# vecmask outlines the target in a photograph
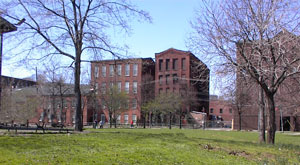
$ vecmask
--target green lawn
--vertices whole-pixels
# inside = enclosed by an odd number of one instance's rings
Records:
[[[181,130],[177,129],[167,130],[169,129],[100,129],[96,130],[90,129],[83,132],[84,133],[66,134],[8,134],[0,136],[0,164],[266,164],[300,164],[300,135],[290,135],[278,133],[276,136],[276,145],[272,146],[268,145],[261,145],[257,143],[258,134],[254,132],[208,131],[188,129]]]

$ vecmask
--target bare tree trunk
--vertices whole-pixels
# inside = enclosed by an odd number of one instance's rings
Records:
[[[143,116],[144,120],[143,127],[145,130],[146,126],[146,113],[144,113],[144,118]]]
[[[172,119],[172,115],[171,117],[172,113],[170,111],[169,113],[169,129],[171,129]]]
[[[82,131],[83,129],[82,117],[81,100],[80,82],[80,55],[78,51],[76,51],[75,71],[75,84],[74,91],[76,99],[76,109],[75,114],[76,112],[75,127],[75,131]]]
[[[265,143],[265,106],[264,93],[262,88],[260,86],[259,97],[259,103],[260,101],[259,108],[259,112],[260,116],[259,121],[259,142],[261,143]]]
[[[112,128],[112,115],[110,111],[109,116],[110,122],[109,120],[110,124],[110,128]]]
[[[274,94],[269,94],[268,96],[267,94],[268,100],[268,114],[269,112],[268,119],[267,136],[267,143],[270,144],[274,144],[275,142],[276,123],[275,116],[275,107]]]
[[[242,119],[240,109],[238,113],[239,122],[239,126],[238,131],[241,131],[242,127]]]

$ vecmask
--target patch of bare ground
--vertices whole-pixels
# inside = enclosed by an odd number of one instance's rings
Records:
[[[202,146],[203,149],[210,151],[222,151],[226,152],[230,155],[242,157],[249,159],[251,159],[251,154],[245,151],[233,150],[228,149],[226,148],[222,148],[217,146],[213,146],[210,144],[200,144],[198,145]]]

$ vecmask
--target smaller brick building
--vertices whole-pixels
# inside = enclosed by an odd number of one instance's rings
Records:
[[[215,95],[211,95],[210,98],[210,105],[209,109],[210,119],[213,120],[215,119],[225,121],[232,121],[233,117],[233,113],[234,113],[232,105],[230,102],[230,101],[225,100]]]

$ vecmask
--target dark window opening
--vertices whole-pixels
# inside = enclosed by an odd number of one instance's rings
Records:
[[[173,70],[177,70],[178,63],[178,59],[173,59]]]
[[[166,59],[166,70],[169,70],[170,63],[170,59]]]
[[[187,69],[186,68],[185,63],[186,63],[186,59],[184,58],[182,58],[181,65],[183,70]]]
[[[159,61],[159,71],[163,70],[162,69],[163,60],[161,58]]]
[[[223,109],[220,109],[220,113],[223,113]]]

